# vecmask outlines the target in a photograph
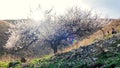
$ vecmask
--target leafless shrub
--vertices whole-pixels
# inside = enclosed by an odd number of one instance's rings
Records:
[[[51,46],[54,51],[55,54],[57,51],[57,47],[60,45],[65,45],[63,46],[69,45],[75,42],[72,41],[77,40],[77,41],[79,40],[81,40],[79,39],[83,37],[83,38],[91,34],[104,26],[104,22],[106,25],[107,20],[106,19],[102,19],[96,15],[93,15],[91,11],[84,11],[77,7],[74,7],[70,9],[64,14],[66,15],[57,17],[57,21],[53,24],[58,24],[54,27],[58,27],[55,31],[55,33],[47,37],[50,39],[46,39],[51,45]],[[64,41],[66,42],[62,43],[60,42],[64,40]],[[77,36],[77,39],[76,38]]]

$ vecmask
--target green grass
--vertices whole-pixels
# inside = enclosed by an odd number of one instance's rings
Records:
[[[0,68],[7,68],[8,66],[8,62],[4,62],[0,61]]]
[[[13,62],[4,62],[0,61],[0,68],[8,68],[9,67],[9,63],[15,63]],[[13,68],[22,68],[21,62],[17,61],[18,65],[17,63],[14,67],[13,65]]]
[[[120,67],[120,53],[118,52],[107,52],[103,54],[103,53],[97,55],[96,57],[98,58],[97,63],[99,63],[103,64],[105,68],[111,68],[112,66],[116,67]]]
[[[43,57],[45,58],[36,59],[33,61],[32,62],[33,66],[31,67],[37,68],[35,67],[42,68],[80,68],[80,66],[84,66],[83,65],[87,67],[85,63],[81,63],[83,62],[83,60],[75,59],[75,58],[70,60],[66,60],[57,58]],[[89,64],[89,63],[88,62],[88,64]]]
[[[52,56],[45,56],[45,57],[37,59],[32,60],[31,63],[30,63],[28,68],[83,68],[81,67],[89,68],[87,67],[91,66],[92,63],[90,61],[86,61],[85,63],[84,59],[73,58],[69,60],[57,58],[58,57],[52,58],[50,57]],[[116,67],[120,67],[120,53],[118,52],[108,52],[104,53],[96,54],[94,57],[98,58],[96,62],[97,65],[99,63],[104,65],[104,68],[111,68],[112,66]],[[8,64],[8,62],[0,62],[0,68],[7,68]],[[22,67],[18,65],[19,66],[14,67],[17,68],[22,68]]]

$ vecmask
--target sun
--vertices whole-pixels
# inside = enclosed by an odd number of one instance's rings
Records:
[[[39,10],[39,11],[32,12],[31,16],[30,17],[32,20],[37,21],[43,21],[45,18],[45,13]]]

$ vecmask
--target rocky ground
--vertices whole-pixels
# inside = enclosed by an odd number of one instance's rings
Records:
[[[120,66],[120,34],[116,34],[111,37],[108,37],[103,40],[101,40],[90,45],[73,50],[69,52],[58,54],[57,54],[53,56],[46,56],[42,58],[33,60],[29,63],[26,64],[26,67],[22,67],[25,68],[119,68]]]
[[[64,68],[62,67],[67,68],[98,68],[96,67],[101,68],[111,68],[120,67],[120,60],[119,56],[120,58],[120,52],[119,54],[120,48],[120,38],[119,34],[117,35],[113,35],[113,37],[112,38],[108,38],[103,40],[101,40],[97,42],[95,42],[95,43],[85,47],[80,47],[79,49],[73,50],[69,52],[55,55],[53,59],[53,56],[49,62],[51,63],[49,64],[54,64],[54,66],[57,66],[53,68],[57,68],[56,67]]]

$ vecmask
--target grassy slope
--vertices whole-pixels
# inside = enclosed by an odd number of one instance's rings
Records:
[[[98,67],[107,68],[113,68],[117,67],[119,68],[120,66],[120,45],[119,47],[120,41],[120,35],[119,33],[113,36],[109,37],[108,37],[98,41],[98,42],[92,44],[88,46],[81,47],[77,49],[67,52],[59,54],[57,54],[53,56],[46,56],[42,58],[31,60],[33,61],[29,62],[27,67],[25,68],[94,68]],[[1,65],[5,68],[8,66],[8,63],[1,62],[0,65],[1,67]],[[17,65],[16,68],[19,68]],[[116,24],[118,24],[117,22]]]
[[[120,67],[120,52],[119,54],[120,48],[116,45],[120,44],[120,39],[119,35],[115,37],[114,37],[107,39],[109,38],[105,38],[108,40],[102,40],[97,42],[92,45],[79,48],[80,47],[78,46],[81,42],[78,43],[77,47],[73,48],[74,49],[76,50],[71,50],[73,51],[68,50],[69,52],[64,53],[55,55],[56,56],[46,56],[42,58],[33,60],[29,63],[28,62],[29,66],[26,68],[38,68],[36,67],[41,68],[93,68],[98,66],[98,67],[100,66],[104,68],[107,68]],[[103,28],[103,30],[106,36],[104,37],[108,37],[107,31],[110,31],[111,34],[111,29],[112,27],[116,29],[119,33],[120,27],[120,23],[118,19],[117,21],[115,21],[106,27]],[[84,41],[84,39],[82,42],[89,41],[87,45],[89,45],[89,44],[97,39],[101,38],[103,35],[104,34],[100,31],[95,32],[93,35],[92,34],[89,38],[89,39]],[[0,68],[7,68],[9,62],[0,62]],[[102,44],[105,47],[98,47]],[[113,39],[114,42],[110,43]],[[15,68],[21,68],[19,67],[15,66],[17,67]],[[78,48],[79,49],[76,49],[74,48]],[[98,46],[96,45],[99,44]],[[96,36],[97,34],[97,38]],[[109,42],[106,42],[107,41]]]
[[[35,59],[28,63],[28,66],[25,68],[97,68],[97,67],[101,68],[99,67],[104,68],[113,68],[117,67],[119,68],[120,66],[120,46],[117,44],[120,44],[120,34],[116,35],[118,36],[114,36],[111,38],[103,40],[101,40],[98,42],[91,45],[79,48],[68,52],[59,54],[53,56],[47,55],[49,56],[45,56],[42,58]],[[5,67],[9,64],[7,62],[7,64],[2,62],[1,64],[0,62],[0,66],[3,65],[4,65],[4,68],[7,68]],[[15,68],[20,68],[19,64],[18,67],[16,64]],[[102,47],[99,47],[100,46]]]

